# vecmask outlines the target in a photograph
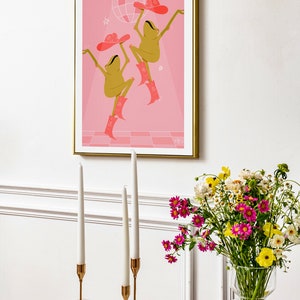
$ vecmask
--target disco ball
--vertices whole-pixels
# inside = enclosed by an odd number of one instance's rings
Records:
[[[130,23],[135,23],[140,13],[140,10],[134,7],[134,3],[138,0],[112,0],[112,9],[114,14],[121,22]],[[140,0],[137,2],[141,2],[143,3],[146,1]]]

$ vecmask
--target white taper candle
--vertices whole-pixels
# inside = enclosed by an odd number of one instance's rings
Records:
[[[139,251],[139,208],[138,193],[138,189],[137,168],[137,160],[136,153],[133,149],[131,154],[132,174],[132,251],[131,258],[134,259],[139,258],[140,254]]]
[[[78,247],[78,257],[77,264],[80,265],[85,264],[85,226],[84,205],[84,189],[83,172],[83,168],[80,162],[79,167],[79,179],[78,200],[78,241],[77,239]]]
[[[130,257],[129,248],[129,228],[128,213],[127,194],[127,190],[125,186],[123,188],[122,198],[123,214],[123,277],[122,286],[130,286],[129,275],[130,266],[129,261]]]

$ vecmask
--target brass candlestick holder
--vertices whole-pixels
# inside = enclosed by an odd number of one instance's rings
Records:
[[[130,286],[122,286],[121,289],[122,295],[124,300],[128,300],[130,295]]]
[[[80,286],[80,298],[78,299],[82,300],[83,299],[82,296],[82,286],[83,278],[85,274],[86,270],[86,265],[84,264],[77,264],[77,274],[79,278]]]
[[[136,281],[137,275],[139,271],[140,267],[140,258],[135,258],[137,259],[131,259],[131,270],[133,274],[134,280],[134,300],[136,300]]]

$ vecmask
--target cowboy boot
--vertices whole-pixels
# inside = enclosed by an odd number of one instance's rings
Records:
[[[140,85],[144,84],[148,79],[149,81],[149,77],[145,62],[141,62],[137,64],[136,65],[140,72],[141,76],[141,81],[139,85]]]
[[[153,80],[147,83],[146,84],[149,90],[151,95],[151,99],[149,103],[148,104],[148,105],[153,103],[159,99],[159,95],[154,81]]]
[[[125,118],[124,118],[122,113],[123,107],[125,103],[127,100],[128,99],[123,96],[119,96],[117,102],[115,110],[115,112],[114,112],[117,117],[122,119],[125,120]]]
[[[114,137],[112,132],[113,130],[113,128],[117,120],[117,118],[111,115],[112,116],[109,116],[107,124],[105,130],[105,134],[109,136],[110,138],[115,139],[115,137]]]

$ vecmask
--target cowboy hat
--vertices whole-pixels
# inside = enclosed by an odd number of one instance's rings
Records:
[[[134,2],[134,7],[141,9],[148,10],[152,11],[158,14],[164,14],[168,12],[168,7],[160,4],[158,0],[146,0],[146,2],[145,4],[140,2]]]
[[[106,50],[115,45],[115,44],[119,44],[124,42],[128,40],[130,37],[129,33],[123,36],[119,39],[116,33],[111,33],[113,34],[109,34],[106,36],[104,41],[99,43],[97,46],[97,50],[102,51]]]

